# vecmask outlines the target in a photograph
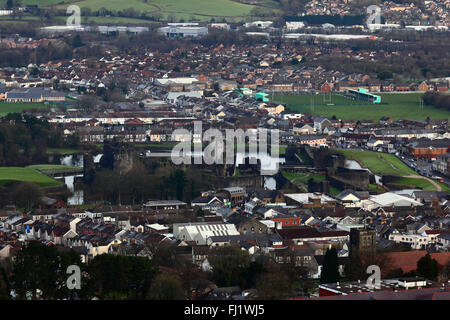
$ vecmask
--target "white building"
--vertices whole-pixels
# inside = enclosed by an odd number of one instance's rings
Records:
[[[423,204],[411,198],[401,195],[390,192],[387,192],[382,194],[372,196],[368,199],[361,202],[361,207],[366,210],[370,211],[382,207],[392,207],[390,206],[399,207],[403,207],[422,206]]]
[[[173,234],[175,238],[180,240],[187,241],[195,241],[199,245],[207,245],[207,239],[212,236],[219,236],[240,235],[236,228],[235,224],[213,223],[179,223],[173,225]]]
[[[290,22],[288,21],[287,20],[285,25],[287,30],[294,30],[302,28],[305,26],[305,23],[301,21],[292,21]]]
[[[391,234],[388,239],[397,243],[401,243],[405,244],[410,245],[412,249],[417,250],[427,249],[426,248],[427,246],[436,242],[433,238],[421,235],[415,234]]]
[[[178,84],[189,85],[199,81],[195,78],[191,77],[178,77],[176,78],[158,78],[154,80],[154,84],[160,86],[162,86],[170,84]]]
[[[157,29],[157,32],[166,36],[169,38],[177,38],[196,37],[208,34],[208,28],[206,27],[192,26],[169,26],[165,27],[161,27]]]
[[[271,27],[273,23],[272,21],[255,21],[253,22],[248,22],[243,25],[247,28],[252,27],[257,27],[263,29]]]
[[[208,26],[210,26],[210,28],[220,29],[224,29],[226,30],[230,29],[230,25],[225,23],[212,23]]]

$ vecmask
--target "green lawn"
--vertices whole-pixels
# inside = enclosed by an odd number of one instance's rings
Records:
[[[331,195],[335,196],[342,192],[342,190],[340,189],[330,185],[329,190]]]
[[[381,193],[385,192],[385,189],[382,187],[376,184],[369,184],[369,191],[376,193]]]
[[[355,101],[333,93],[330,100],[328,95],[318,94],[320,95],[277,95],[273,96],[273,101],[287,105],[291,109],[303,113],[312,113],[317,115],[330,117],[335,116],[339,119],[348,120],[372,120],[376,121],[384,116],[388,116],[396,120],[400,119],[417,120],[425,120],[428,116],[433,119],[446,119],[450,117],[450,112],[427,105],[420,109],[420,99],[423,93],[380,93],[382,102],[387,104],[374,105],[359,101]],[[311,99],[313,101],[314,109],[311,108]],[[331,102],[332,105],[327,105]]]
[[[414,178],[403,177],[391,182],[395,184],[408,185],[414,188],[419,188],[423,190],[430,191],[435,191],[436,189],[434,185],[427,180],[424,179]],[[434,180],[442,189],[442,191],[450,191],[450,187],[443,183]]]
[[[40,164],[38,165],[32,165],[25,167],[27,168],[34,169],[39,171],[43,173],[52,173],[56,172],[73,171],[78,171],[82,172],[84,168],[78,167],[62,165],[44,164]]]
[[[450,192],[450,188],[449,186],[445,184],[435,180],[437,184],[441,186],[443,192],[444,191]]]
[[[424,179],[403,177],[396,180],[392,182],[394,184],[410,186],[412,188],[419,188],[423,190],[429,191],[433,191],[437,189],[428,181]]]
[[[0,167],[0,184],[4,184],[11,181],[22,181],[33,182],[37,184],[42,187],[50,187],[59,186],[63,183],[49,177],[46,175],[32,168],[10,167]]]
[[[19,113],[27,109],[34,109],[47,108],[48,106],[42,103],[18,103],[0,102],[0,116],[3,116],[8,114],[9,113]]]
[[[82,8],[89,8],[94,11],[104,8],[117,11],[129,8],[133,8],[139,12],[144,12],[149,15],[157,13],[161,15],[163,19],[168,19],[169,16],[174,16],[176,21],[183,19],[186,21],[193,18],[203,21],[209,21],[213,18],[225,18],[230,21],[242,20],[251,16],[251,10],[257,6],[249,5],[230,0],[146,0],[130,0],[126,1],[120,0],[95,0],[69,1],[45,0],[41,1],[35,0],[25,0],[25,3],[37,4],[43,7],[49,5],[55,5],[56,8],[66,8],[71,3],[75,4]],[[264,4],[271,7],[273,11],[278,11],[279,5],[276,1],[270,0],[265,0]],[[63,2],[60,6],[58,2]]]
[[[307,184],[309,179],[313,178],[315,180],[325,180],[325,175],[317,174],[306,174],[287,172],[283,172],[282,175],[287,179],[291,181],[296,184]]]
[[[413,174],[418,174],[410,168],[394,155],[390,154],[369,151],[353,150],[346,149],[344,150],[339,149],[340,152],[343,153],[346,158],[360,161],[363,165],[369,169],[372,173],[380,175],[392,175],[403,176]]]

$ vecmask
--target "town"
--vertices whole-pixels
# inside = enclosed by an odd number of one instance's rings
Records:
[[[0,299],[30,299],[271,300],[379,300],[449,299],[450,263],[450,83],[448,29],[448,1],[382,2],[383,23],[364,25],[367,12],[350,1],[305,1],[302,16],[264,16],[264,5],[252,13],[262,19],[250,21],[178,21],[160,19],[148,25],[87,25],[38,24],[34,29],[8,24],[0,33]],[[233,163],[196,161],[196,152],[208,144],[208,129],[227,137],[230,129],[244,134],[231,140]],[[25,23],[39,9],[9,2],[0,15],[17,17]],[[70,290],[65,286],[67,266],[81,266],[81,290]],[[319,17],[358,14],[365,20],[345,25],[326,23]],[[185,144],[189,161],[175,164],[173,154],[178,145]],[[368,268],[376,266],[381,270],[378,284],[370,286]],[[261,132],[269,132],[269,139],[262,139]]]

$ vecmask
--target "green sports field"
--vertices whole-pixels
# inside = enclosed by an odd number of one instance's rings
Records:
[[[297,112],[329,117],[335,116],[339,119],[346,120],[372,120],[376,121],[385,116],[390,117],[395,120],[401,119],[412,120],[425,120],[428,116],[432,119],[445,119],[450,118],[450,112],[430,106],[426,105],[422,108],[420,102],[422,93],[381,93],[381,99],[383,104],[376,105],[365,102],[352,100],[336,94],[328,94],[288,95],[277,95],[269,97],[275,102],[284,104],[290,109]]]
[[[11,167],[0,167],[0,184],[2,185],[9,182],[14,181],[20,181],[33,182],[37,184],[42,187],[52,187],[59,186],[63,183],[49,177],[33,168]]]
[[[19,113],[27,109],[36,109],[47,108],[48,106],[42,103],[16,103],[0,102],[0,116],[3,116],[8,114],[9,113]]]

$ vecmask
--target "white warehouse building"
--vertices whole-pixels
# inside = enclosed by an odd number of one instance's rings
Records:
[[[167,27],[162,27],[158,28],[158,33],[162,34],[170,38],[179,38],[192,37],[196,37],[208,34],[208,28],[206,27],[192,26],[165,26]]]
[[[178,223],[173,225],[173,234],[175,238],[180,240],[187,241],[195,241],[199,245],[207,245],[207,239],[212,236],[220,236],[237,235],[241,234],[237,230],[235,224],[213,223]]]

